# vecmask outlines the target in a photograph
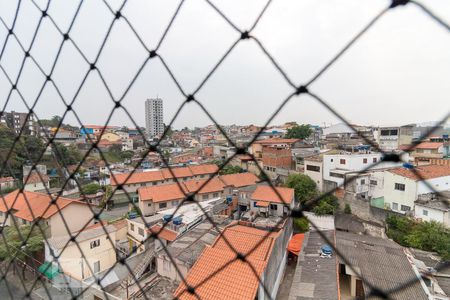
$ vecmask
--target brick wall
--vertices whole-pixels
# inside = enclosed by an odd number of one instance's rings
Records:
[[[291,149],[278,148],[272,147],[263,147],[262,154],[262,161],[264,166],[268,166],[277,168],[292,169],[295,167],[294,160],[293,162]]]

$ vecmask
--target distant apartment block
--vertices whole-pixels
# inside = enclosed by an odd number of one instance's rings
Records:
[[[10,112],[3,112],[0,118],[0,123],[15,131],[16,134],[19,134],[23,128],[24,134],[33,135],[38,135],[39,128],[36,122],[37,118],[34,114],[22,113],[12,111]]]
[[[153,99],[147,99],[145,102],[145,109],[146,131],[148,138],[153,138],[160,135],[164,132],[163,115],[163,100],[159,98],[155,98]]]

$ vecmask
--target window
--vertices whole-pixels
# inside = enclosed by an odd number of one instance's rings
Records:
[[[401,211],[410,211],[411,207],[405,205],[401,205]]]
[[[425,216],[428,216],[428,211],[424,209],[422,214]]]
[[[213,193],[213,198],[215,198],[219,197],[219,193]]]
[[[361,179],[360,184],[363,185],[365,184],[365,179]]]
[[[398,210],[398,204],[393,202],[392,205],[392,210]]]
[[[375,156],[373,159],[373,163],[376,163],[377,162],[377,158]]]
[[[270,209],[273,210],[277,210],[278,207],[277,204],[270,204]]]
[[[99,273],[100,271],[100,261],[98,261],[94,263],[94,273]]]
[[[202,200],[207,200],[208,198],[208,194],[204,194],[206,195],[202,195]]]
[[[320,172],[320,166],[308,165],[307,164],[306,169],[309,171]]]
[[[329,172],[330,177],[343,178],[344,178],[344,174],[330,172],[330,174]]]
[[[340,159],[340,164],[344,164],[345,165],[346,164],[346,160],[344,159]]]
[[[167,207],[167,203],[163,202],[164,203],[159,203],[159,209],[162,209]]]
[[[257,202],[253,202],[253,207],[258,207],[257,204]]]
[[[335,160],[331,159],[329,160],[332,162]]]
[[[90,248],[92,249],[100,246],[100,239],[96,239],[98,240],[91,241],[90,244]]]
[[[148,207],[151,207],[152,203],[150,201],[148,204]]]
[[[375,180],[370,180],[370,184],[373,185],[377,185],[377,181]]]
[[[366,164],[367,164],[368,161],[367,158],[363,158],[363,163]]]
[[[174,200],[176,201],[172,201],[172,206],[177,206],[179,202],[178,200]]]
[[[404,191],[405,191],[405,184],[397,183],[395,183],[395,190]]]
[[[134,224],[130,223],[130,230],[133,231],[134,231]]]
[[[139,227],[138,230],[138,234],[142,236],[144,236],[144,232],[143,228]]]

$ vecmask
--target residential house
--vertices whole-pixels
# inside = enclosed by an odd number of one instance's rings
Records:
[[[10,177],[0,177],[0,190],[9,190],[15,187],[16,187],[16,181],[13,177],[9,176]]]
[[[186,277],[189,271],[198,259],[205,248],[213,244],[219,234],[217,228],[222,229],[229,219],[224,219],[214,218],[214,225],[209,222],[209,220],[205,220],[184,234],[179,237],[172,243],[167,246],[165,251],[159,251],[156,258],[157,271],[159,275],[169,278],[178,283],[182,281],[182,278]]]
[[[49,189],[50,187],[50,179],[48,175],[44,173],[45,174],[39,174],[38,171],[34,170],[27,175],[23,177],[24,190],[33,192],[36,191],[44,191]]]
[[[14,222],[11,217],[14,217],[16,223],[21,225],[30,224],[36,221],[40,221],[46,228],[46,233],[48,237],[62,236],[70,232],[75,232],[92,223],[94,215],[88,205],[84,202],[72,199],[62,197],[58,197],[54,205],[52,202],[54,198],[47,194],[43,193],[16,190],[3,197],[4,201],[0,201],[0,224],[7,226],[13,226]]]
[[[176,167],[169,169],[165,168],[156,170],[151,170],[142,172],[115,174],[111,178],[111,185],[116,186],[121,185],[123,189],[130,193],[136,192],[139,187],[160,185],[174,183],[176,178],[179,181],[185,181],[195,179],[203,179],[208,178],[219,170],[216,164],[205,164],[203,165],[194,165],[183,167]]]
[[[72,241],[70,235],[65,235],[49,238],[45,244],[45,262],[51,262],[63,272],[73,278],[81,281],[94,275],[109,269],[115,265],[116,261],[115,240],[116,229],[113,225],[109,225],[101,223],[98,223],[87,227],[79,232],[74,232],[75,241]]]
[[[234,300],[275,299],[286,264],[287,256],[286,247],[292,235],[292,226],[289,219],[282,226],[266,230],[253,227],[245,222],[238,222],[228,225],[210,247],[205,247],[203,252],[186,276],[185,282],[181,282],[174,294],[175,298],[183,300],[194,299],[225,299]],[[245,261],[236,258],[236,251],[245,256]],[[195,288],[195,294],[189,293],[186,284]],[[233,246],[234,252],[229,245]]]
[[[389,162],[380,162],[383,157],[383,153],[369,152],[365,153],[353,153],[343,152],[340,154],[327,154],[323,155],[323,191],[328,191],[343,187],[345,183],[345,175],[348,173],[359,172],[370,169],[380,169],[402,165],[401,163]]]
[[[446,227],[450,228],[450,191],[446,191],[438,193],[431,193],[418,195],[418,197],[415,203],[414,213],[414,217],[420,220],[429,221],[435,221],[441,223]]]
[[[274,147],[280,149],[288,149],[297,147],[299,145],[301,140],[297,139],[291,139],[273,138],[269,138],[271,139],[266,139],[258,140],[251,144],[249,148],[249,153],[251,153],[255,158],[256,159],[262,159],[263,153],[263,148],[264,146],[268,147],[269,146]]]
[[[424,142],[412,147],[413,151],[411,155],[417,165],[420,164],[426,164],[430,162],[430,159],[440,159],[448,155],[449,156],[448,147],[444,147],[444,142]]]
[[[237,173],[239,174],[220,175],[208,181],[208,179],[183,181],[179,183],[175,183],[156,186],[143,187],[138,189],[139,201],[139,208],[144,216],[152,215],[162,210],[172,208],[180,204],[187,194],[196,193],[194,199],[197,201],[204,201],[212,199],[224,198],[233,194],[234,190],[245,186],[252,185],[259,181],[257,177],[250,173]]]
[[[384,198],[384,205],[391,210],[404,213],[414,210],[414,203],[418,198],[419,195],[435,192],[445,191],[450,189],[450,165],[426,165],[413,168],[409,165],[405,167],[394,168],[384,172],[384,188],[383,192]]]
[[[304,166],[303,173],[311,178],[316,184],[318,191],[321,192],[323,191],[323,156],[319,155],[315,155],[304,159]]]
[[[259,185],[252,194],[250,198],[250,211],[254,212],[260,215],[267,216],[276,216],[281,217],[288,216],[291,210],[294,208],[295,204],[294,189],[282,187],[277,187],[273,188],[267,185]]]

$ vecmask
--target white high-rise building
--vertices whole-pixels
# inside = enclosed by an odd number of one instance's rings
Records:
[[[159,98],[152,99],[147,99],[145,102],[146,126],[146,132],[149,138],[153,138],[160,135],[164,132],[163,115],[163,100]]]

